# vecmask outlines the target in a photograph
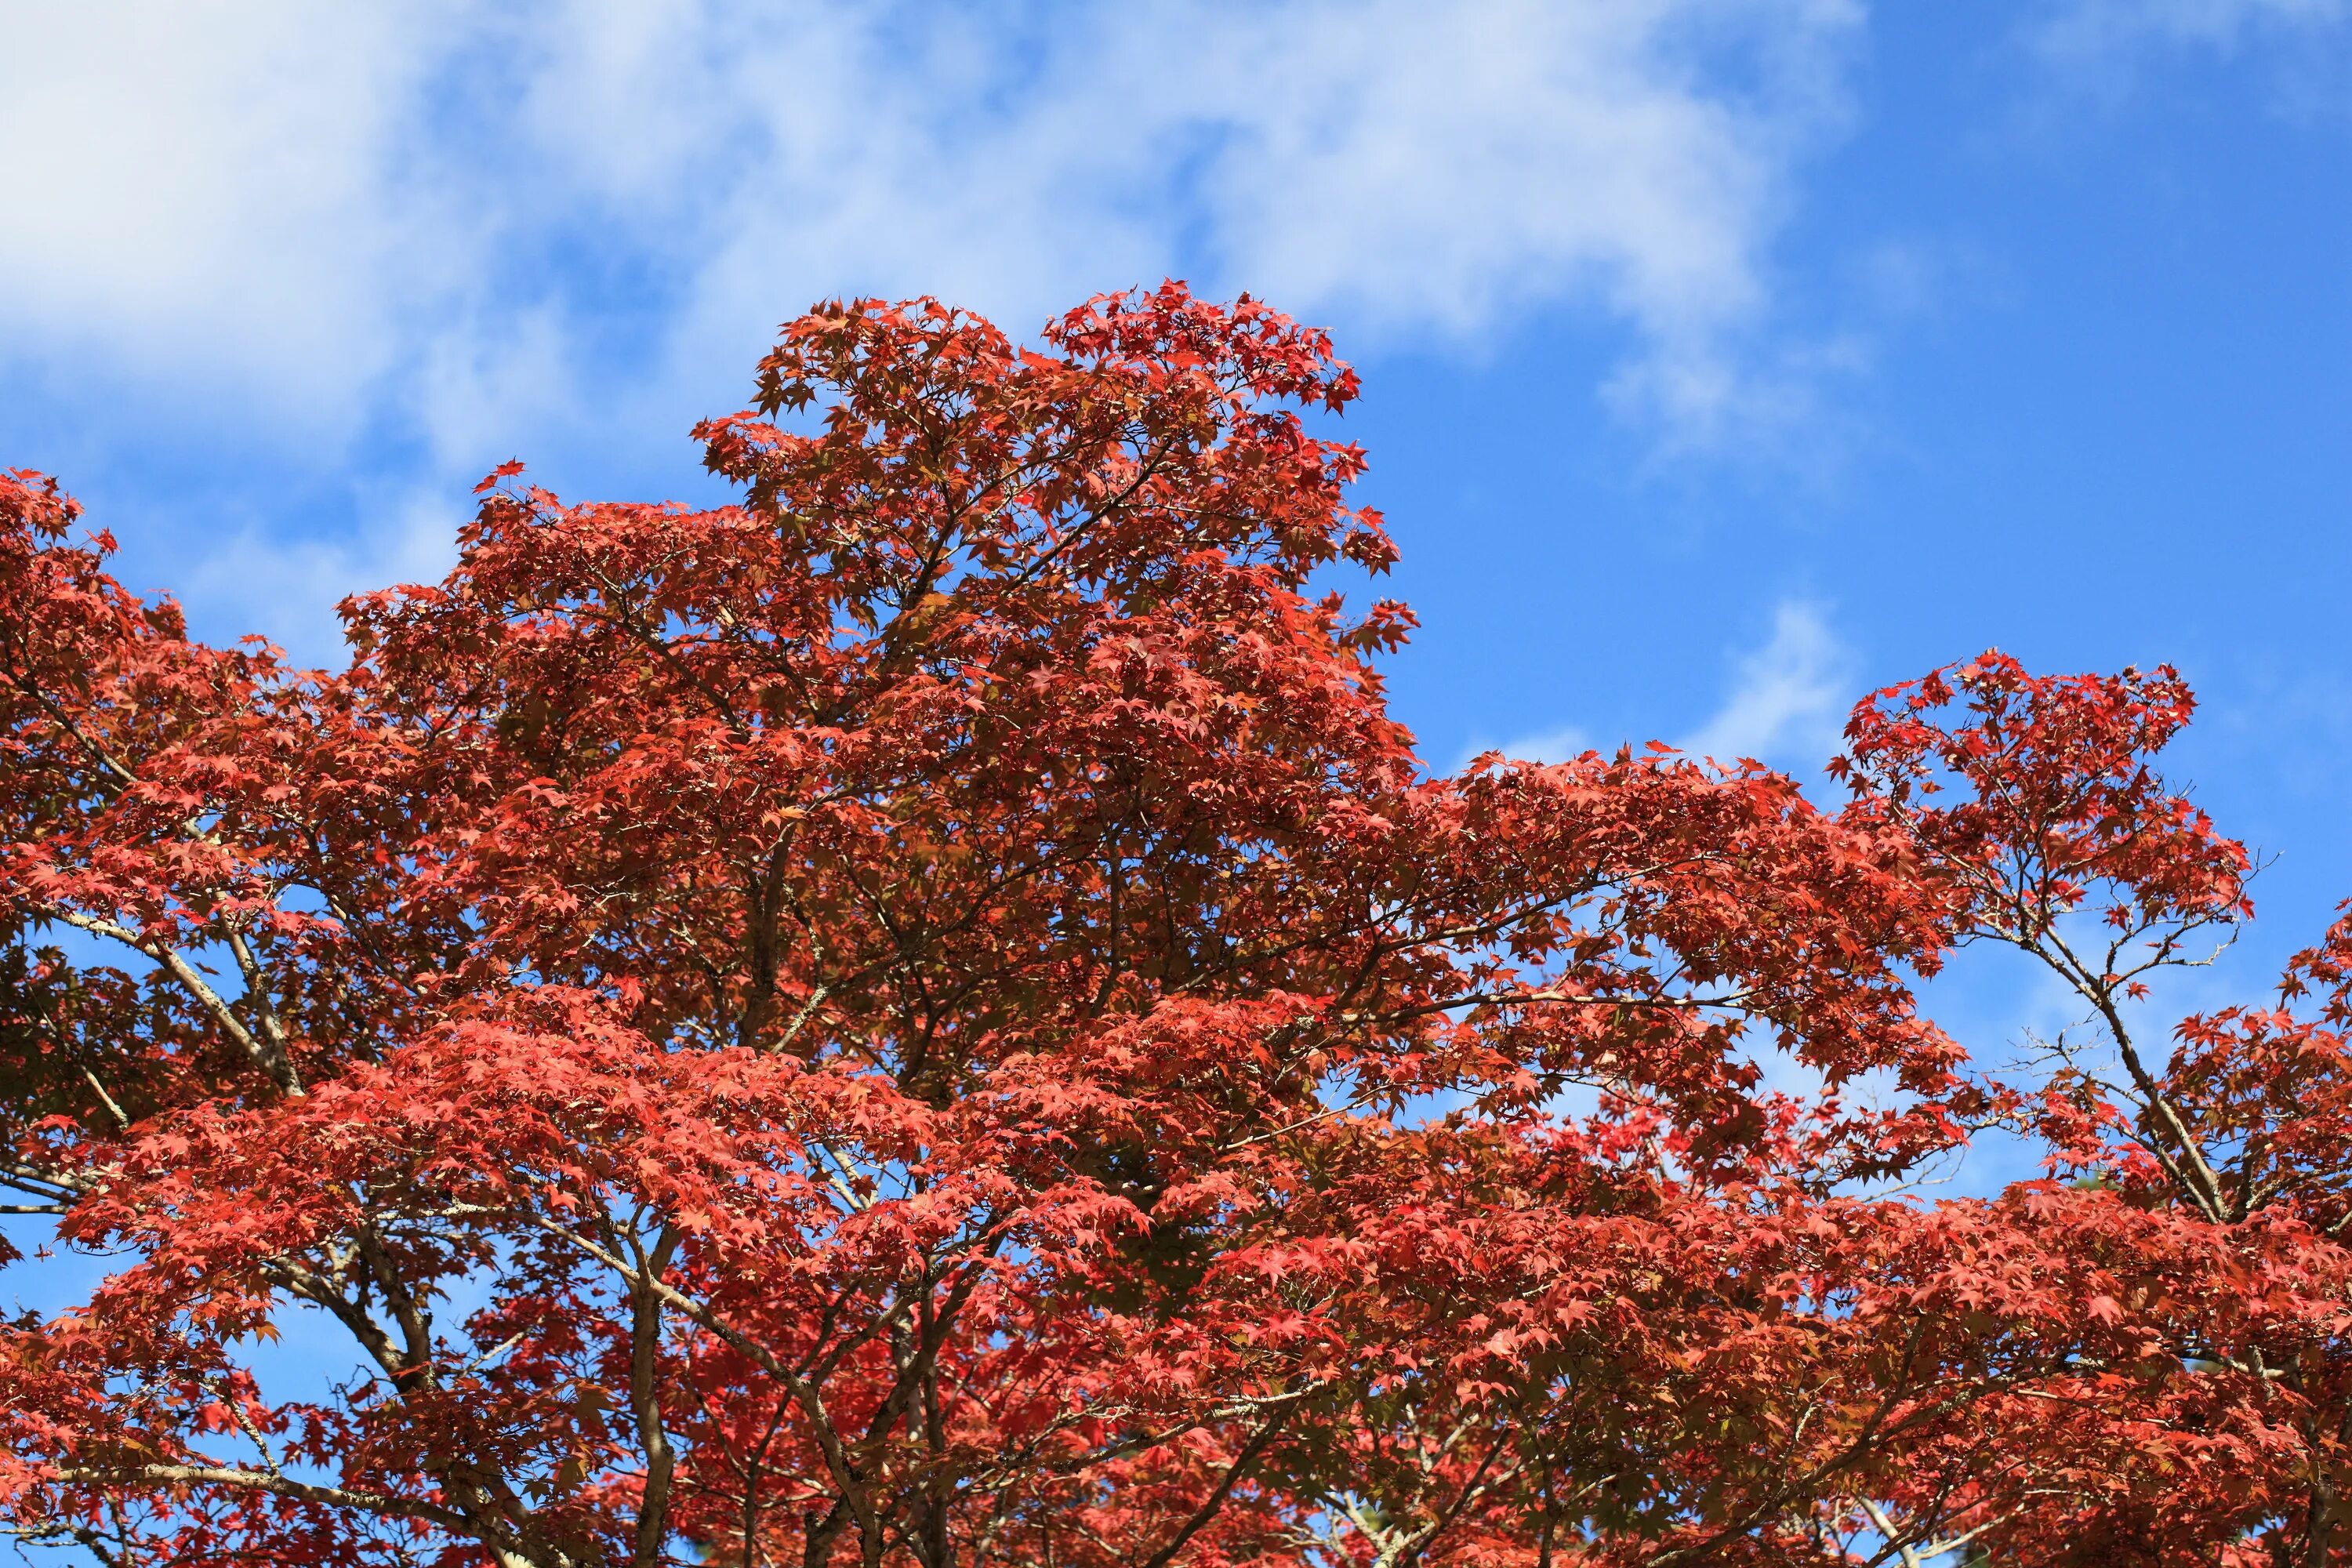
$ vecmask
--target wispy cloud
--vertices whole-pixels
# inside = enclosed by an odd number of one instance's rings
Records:
[[[404,143],[439,61],[417,42],[457,15],[446,5],[406,17],[363,8],[319,9],[267,2],[248,5],[20,6],[0,17],[0,166],[6,167],[7,201],[0,212],[0,317],[10,357],[66,363],[87,374],[166,376],[266,395],[278,407],[346,405],[394,353],[405,310],[460,290],[476,257],[479,221],[404,170]]]
[[[2231,47],[2265,31],[2352,24],[2352,0],[2054,0],[2038,20],[2032,34],[2040,49],[2052,58],[2072,63],[2114,58],[2117,54],[2153,43],[2180,46]]]
[[[2252,58],[2268,76],[2273,110],[2290,118],[2341,120],[2352,107],[2352,0],[2046,0],[2023,35],[2024,44],[2042,68],[2042,79],[2066,95],[2120,103],[2133,96],[2153,71],[2196,59]]]
[[[1509,759],[1539,763],[1556,763],[1572,759],[1596,748],[1591,733],[1579,726],[1566,725],[1549,731],[1522,735],[1494,748]],[[1480,745],[1471,748],[1470,755],[1475,755],[1490,748]]]
[[[232,602],[242,611],[237,631],[267,637],[299,665],[333,664],[339,626],[331,607],[352,593],[394,584],[437,581],[457,563],[456,534],[465,517],[447,496],[420,489],[387,500],[375,521],[345,535],[286,539],[253,523],[218,535],[173,588],[194,601]]]
[[[1714,711],[1687,735],[1672,742],[1679,751],[1730,765],[1748,758],[1805,770],[1826,760],[1836,751],[1844,717],[1854,698],[1855,659],[1853,651],[1833,629],[1823,606],[1801,599],[1785,599],[1774,605],[1770,633],[1763,642],[1729,658],[1726,691]],[[1600,745],[1589,730],[1571,724],[1517,737],[1496,748],[1507,757],[1539,762],[1560,762]],[[1478,744],[1470,754],[1489,749]]]
[[[1853,698],[1853,654],[1832,628],[1822,607],[1803,601],[1785,600],[1776,606],[1769,639],[1735,660],[1732,684],[1720,708],[1691,735],[1678,742],[1679,750],[1730,763],[1744,757],[1809,767],[1827,760],[1837,749],[1842,724]]]
[[[1627,323],[1639,343],[1619,381],[1649,418],[1701,421],[1742,395],[1737,338],[1768,307],[1765,257],[1786,212],[1793,171],[1836,123],[1843,62],[1860,20],[1854,0],[1481,0],[1463,5],[1195,2],[1087,9],[815,5],[782,10],[724,0],[472,6],[436,0],[397,13],[247,0],[240,4],[14,6],[0,23],[0,150],[13,187],[0,235],[0,322],[12,353],[236,398],[315,435],[390,409],[446,449],[481,421],[577,425],[611,403],[589,390],[620,359],[646,387],[732,385],[775,321],[829,291],[937,291],[1028,325],[1082,293],[1177,271],[1381,332],[1477,338],[1533,305],[1577,303]]]

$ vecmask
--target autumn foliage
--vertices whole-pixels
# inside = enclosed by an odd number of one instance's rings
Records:
[[[1864,701],[1828,806],[1759,765],[1648,751],[1433,774],[1384,707],[1378,666],[1412,626],[1392,602],[1349,610],[1325,584],[1392,561],[1380,516],[1348,500],[1364,459],[1301,421],[1356,394],[1325,339],[1254,303],[1213,307],[1173,286],[1078,308],[1028,349],[932,302],[828,306],[792,322],[760,368],[756,408],[697,431],[736,505],[568,504],[500,469],[447,580],[348,600],[348,668],[298,670],[266,646],[191,642],[175,605],[127,593],[54,482],[0,476],[0,1149],[25,1280],[81,1255],[79,1304],[0,1326],[0,1520],[34,1547],[106,1564],[1652,1564],[2350,1563],[2352,926],[2297,958],[2277,995],[2146,1037],[2147,983],[2210,953],[2247,915],[2248,858],[2152,769],[2192,703],[2172,671],[2044,679],[1990,654]],[[2021,948],[2063,978],[2090,1020],[2024,1064],[1967,1051],[1915,1007],[1916,982],[1980,943]],[[2034,1142],[2047,1173],[1980,1199],[1916,1184],[1988,1130]]]

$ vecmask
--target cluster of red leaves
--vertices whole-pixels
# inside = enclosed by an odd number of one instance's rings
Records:
[[[2348,929],[2298,962],[2280,1006],[2189,1021],[2163,1061],[2130,1033],[2145,978],[2245,916],[2246,858],[2148,766],[2189,708],[2175,676],[2043,680],[1990,656],[1857,709],[1843,809],[1819,810],[1781,776],[1650,752],[1426,774],[1372,665],[1412,624],[1388,601],[1352,618],[1317,574],[1392,560],[1380,518],[1344,499],[1364,459],[1304,422],[1356,392],[1324,338],[1249,301],[1217,308],[1172,286],[1073,310],[1032,352],[935,303],[835,305],[793,321],[761,367],[757,408],[698,432],[738,506],[572,505],[493,474],[448,580],[349,600],[350,668],[331,675],[190,642],[175,607],[126,594],[53,483],[0,477],[0,1179],[63,1245],[115,1259],[85,1303],[0,1328],[0,1510],[16,1535],[112,1563],[642,1564],[1837,1563],[1975,1552],[2012,1563],[2352,1562],[2338,1503],[2352,1400],[2345,1363]],[[1915,1009],[1909,982],[1975,940],[2011,942],[2056,968],[2102,1020],[2030,1082],[1993,1083]],[[1993,1122],[2048,1140],[2055,1173],[1988,1200],[1919,1201],[1899,1184]]]

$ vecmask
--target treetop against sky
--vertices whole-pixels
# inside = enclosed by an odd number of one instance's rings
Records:
[[[2052,678],[1993,652],[1866,697],[1818,805],[1785,774],[1650,748],[1430,769],[1383,695],[1412,612],[1326,590],[1397,561],[1381,514],[1349,500],[1364,453],[1308,428],[1360,391],[1322,331],[1168,285],[1072,309],[1031,349],[935,300],[831,304],[788,323],[747,410],[697,427],[729,506],[562,501],[509,460],[484,479],[446,579],[348,597],[342,669],[191,639],[178,605],[125,591],[77,502],[29,468],[0,483],[4,1164],[38,1280],[58,1247],[109,1260],[87,1296],[0,1327],[0,1517],[21,1542],[117,1563],[793,1562],[1852,1563],[1989,1551],[1993,1561],[2343,1562],[2352,1270],[2352,917],[2319,934],[2273,990],[2153,1037],[2136,1024],[2152,984],[2206,962],[2251,915],[2252,856],[2156,769],[2195,703],[2172,668]],[[1985,946],[2035,963],[2090,1018],[2017,1065],[1984,1062],[1918,1008],[1913,986]],[[1979,1197],[1918,1194],[1979,1132],[2032,1151],[2041,1173]]]
[[[0,25],[2,450],[68,483],[121,537],[127,581],[176,591],[210,637],[264,631],[312,662],[334,657],[341,595],[446,572],[467,486],[511,455],[562,493],[719,498],[680,473],[691,422],[746,399],[742,372],[782,320],[827,297],[936,295],[1026,336],[1074,299],[1175,276],[1212,299],[1249,291],[1336,331],[1368,384],[1349,428],[1376,456],[1366,490],[1407,547],[1397,584],[1423,621],[1391,696],[1434,757],[1667,737],[1812,770],[1831,752],[1851,694],[1996,645],[2049,669],[2179,664],[2207,703],[2179,764],[2254,842],[2281,851],[2264,896],[2307,925],[2331,907],[2352,843],[2331,784],[2352,719],[2352,672],[2330,627],[2346,548],[2352,39],[2343,0],[2009,0],[1956,9],[1818,0],[1325,5],[479,5],[433,0],[399,16],[289,5],[13,7]],[[2257,938],[2234,984],[2274,969],[2289,950]],[[1987,1023],[2034,1000],[1999,994]]]
[[[1434,1562],[1930,1549],[2037,1562],[2335,1550],[2335,1202],[2352,662],[2337,632],[2352,560],[2352,8],[2338,0],[2017,0],[1954,11],[1826,0],[1580,4],[506,7],[428,2],[394,17],[291,5],[18,6],[0,20],[0,448],[7,483],[8,955],[0,971],[25,1206],[113,1242],[8,1265],[0,1301],[45,1318],[129,1268],[91,1338],[24,1327],[12,1454],[99,1453],[106,1476],[7,1479],[64,1562],[114,1549],[418,1561],[453,1541],[518,1562],[789,1555],[1196,1562],[1322,1551]],[[1116,447],[1056,446],[1110,397],[1229,531],[1122,511]],[[922,460],[883,409],[914,376],[937,391],[940,453]],[[793,1389],[836,1344],[837,1455]],[[969,508],[1018,453],[1045,480],[978,528]],[[814,310],[808,303],[920,296],[979,313]],[[206,1453],[242,1479],[131,1475]],[[30,1255],[59,1221],[5,1222]]]

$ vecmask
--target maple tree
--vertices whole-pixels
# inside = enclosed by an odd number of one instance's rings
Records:
[[[2189,1019],[2162,1046],[2138,1022],[2151,976],[2200,960],[2247,915],[2248,859],[2151,766],[2192,705],[2172,671],[2048,679],[1987,654],[1857,707],[1834,810],[1764,768],[1650,751],[1430,773],[1385,708],[1376,666],[1412,625],[1385,600],[1351,616],[1322,578],[1392,561],[1380,516],[1346,500],[1364,458],[1303,422],[1357,391],[1326,339],[1251,301],[1215,307],[1173,285],[1074,310],[1029,350],[934,302],[835,304],[792,321],[760,368],[756,408],[697,430],[733,506],[569,504],[499,470],[447,580],[347,600],[348,668],[299,670],[266,645],[193,642],[174,605],[126,592],[53,480],[0,477],[0,1168],[22,1241],[106,1259],[79,1304],[0,1326],[0,1517],[21,1542],[110,1564],[1351,1564],[2352,1563],[2347,1224],[2352,1221],[2352,922],[2294,961],[2274,1002]],[[1913,985],[1975,942],[2021,948],[2073,987],[2092,1024],[1998,1075],[1918,1013]],[[2038,1142],[2047,1173],[1980,1199],[1906,1186],[1990,1127]]]

